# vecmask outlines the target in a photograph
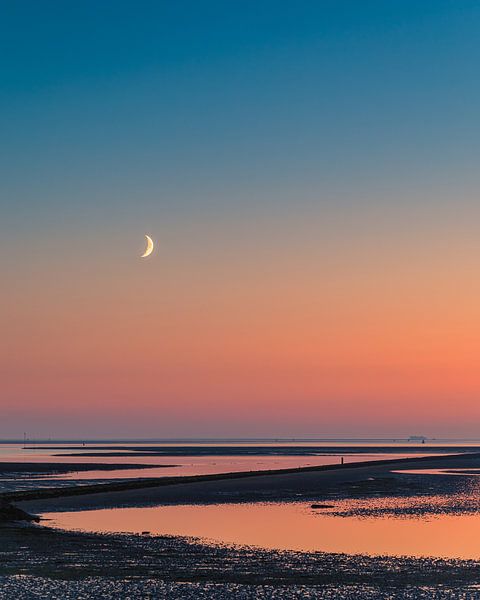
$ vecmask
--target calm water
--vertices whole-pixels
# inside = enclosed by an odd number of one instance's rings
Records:
[[[342,456],[338,455],[328,455],[330,456],[282,457],[228,457],[216,456],[194,457],[170,457],[166,458],[150,457],[139,457],[134,461],[131,457],[130,461],[122,460],[126,462],[138,462],[148,464],[162,464],[166,465],[176,462],[177,466],[166,466],[159,468],[118,470],[109,472],[98,471],[75,472],[64,475],[54,475],[46,476],[50,479],[63,479],[88,480],[93,478],[110,479],[138,478],[214,474],[251,471],[284,469],[301,467],[339,464]],[[373,460],[391,459],[392,455],[384,454],[364,454],[344,456],[344,464]],[[398,458],[405,458],[418,455],[397,455]],[[97,461],[104,462],[102,458]]]
[[[344,458],[345,463],[362,461],[412,457],[428,454],[428,447],[424,453],[408,452],[408,447],[392,444],[395,450],[395,454],[380,452],[373,443],[365,443],[360,453],[356,454],[353,443],[347,453],[337,454],[328,450],[329,444],[323,446],[325,453],[283,456],[280,447],[289,450],[297,447],[306,448],[318,446],[318,442],[288,443],[264,442],[260,447],[271,450],[279,447],[279,452],[268,455],[253,455],[236,456],[228,453],[232,447],[240,447],[245,450],[259,446],[259,442],[246,443],[214,444],[209,443],[207,447],[215,448],[218,453],[225,449],[225,454],[194,456],[197,451],[205,449],[205,444],[193,443],[170,443],[146,444],[145,447],[162,449],[168,453],[162,456],[150,456],[132,449],[142,447],[139,443],[126,444],[122,442],[121,447],[128,449],[120,456],[105,456],[111,451],[113,444],[93,444],[84,446],[77,444],[58,444],[60,449],[52,448],[52,444],[42,444],[24,449],[22,444],[0,444],[0,461],[7,462],[61,463],[104,463],[122,465],[129,463],[151,465],[150,469],[120,469],[113,471],[94,470],[51,475],[25,474],[18,476],[11,474],[0,475],[0,490],[17,490],[51,486],[64,482],[70,485],[74,482],[83,483],[116,479],[124,479],[175,476],[183,476],[279,469],[338,464]],[[191,449],[192,455],[168,456],[169,448],[173,452],[186,446]],[[101,456],[91,456],[92,451]],[[80,454],[77,456],[67,456],[72,453]],[[382,441],[382,449],[386,445]]]
[[[94,532],[118,532],[141,533],[147,531],[152,534],[167,535],[193,536],[212,543],[242,545],[272,549],[378,555],[480,559],[480,516],[476,514],[440,514],[421,518],[409,515],[368,517],[350,516],[336,516],[333,509],[314,510],[306,503],[249,504],[196,506],[169,506],[165,507],[110,509],[68,513],[51,513],[43,516],[51,520],[50,525],[58,528]],[[334,509],[355,510],[355,503],[350,502]]]
[[[480,476],[480,469],[472,468],[451,468],[449,469],[445,468],[439,469],[411,469],[393,470],[392,473],[404,474],[413,475],[449,475],[466,476],[464,475],[473,476]]]
[[[334,508],[317,510],[304,503],[236,504],[200,506],[169,506],[111,509],[44,515],[54,527],[96,532],[120,532],[191,536],[216,544],[232,544],[284,550],[337,552],[395,556],[402,555],[480,559],[479,478],[467,477],[468,484],[463,491],[431,497],[385,498],[335,501]],[[162,448],[166,453],[159,457],[132,451],[142,445],[122,443],[123,456],[106,456],[113,444],[95,444],[95,448],[74,444],[62,444],[63,449],[50,449],[44,445],[23,449],[21,444],[0,445],[0,461],[63,463],[105,463],[121,465],[136,463],[152,465],[152,469],[121,469],[111,472],[95,470],[43,476],[36,475],[0,477],[0,489],[22,489],[117,479],[222,473],[226,472],[279,469],[339,463],[342,456],[346,462],[399,458],[448,452],[447,444],[426,445],[419,454],[418,448],[409,449],[408,444],[391,444],[392,454],[386,442],[344,445],[348,449],[340,455],[334,450],[338,443],[323,444],[323,450],[297,455],[288,454],[289,449],[297,447],[310,448],[318,443],[265,443],[263,447],[275,450],[262,456],[257,450],[259,442],[237,444],[248,452],[241,456],[230,453],[237,443],[205,444],[182,443],[147,444],[151,448]],[[466,476],[472,469],[450,469],[434,470],[419,469],[407,471],[410,476],[455,474]],[[207,447],[215,448],[215,454],[205,454]],[[74,451],[80,456],[67,456]],[[101,456],[89,455],[94,451]]]
[[[277,454],[264,456],[252,455],[240,456],[230,455],[194,456],[197,445],[191,444],[192,456],[156,456],[146,455],[142,452],[127,452],[121,456],[90,456],[91,449],[75,444],[68,447],[63,443],[62,449],[50,449],[47,445],[24,449],[21,444],[4,445],[0,444],[0,461],[7,462],[58,463],[103,463],[120,465],[128,463],[157,466],[168,465],[160,469],[134,470],[112,472],[94,471],[70,474],[70,478],[83,479],[98,475],[103,478],[144,477],[209,474],[237,471],[277,469],[319,465],[338,464],[343,456],[345,462],[353,462],[419,456],[419,454],[411,452],[388,454],[377,452],[373,446],[371,452],[344,454],[331,454],[288,456]],[[102,452],[106,454],[110,452],[110,447],[106,445]],[[165,448],[165,444],[157,444],[157,448]],[[96,443],[95,455],[100,452]],[[74,452],[80,456],[68,456]],[[174,449],[177,445],[166,446]],[[232,445],[223,447],[228,449]],[[140,446],[135,444],[136,449]]]

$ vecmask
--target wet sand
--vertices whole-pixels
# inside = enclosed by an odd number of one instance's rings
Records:
[[[341,554],[269,551],[251,548],[211,546],[181,537],[157,537],[133,535],[102,535],[55,531],[43,526],[0,528],[0,597],[24,600],[37,597],[38,592],[49,598],[143,598],[150,593],[152,597],[196,599],[271,598],[293,599],[305,598],[385,600],[395,598],[480,599],[480,561],[374,557]],[[392,474],[394,470],[416,469],[475,468],[480,467],[480,454],[383,461],[372,463],[287,470],[279,473],[246,473],[191,478],[187,480],[153,481],[146,488],[141,481],[116,490],[98,485],[84,494],[75,489],[53,490],[56,497],[47,497],[49,490],[39,490],[35,499],[17,503],[24,509],[36,513],[124,506],[145,506],[158,504],[226,502],[361,497],[425,494],[434,482],[448,494],[448,484],[458,482],[458,477],[430,475],[427,481],[420,475]]]
[[[4,474],[19,473],[50,474],[64,474],[73,472],[88,471],[110,471],[126,469],[127,470],[144,469],[148,469],[158,466],[149,464],[133,463],[118,464],[112,463],[64,463],[42,462],[0,462],[0,475]],[[160,465],[160,467],[167,467],[173,465]]]
[[[198,456],[285,456],[353,455],[372,454],[415,454],[419,455],[432,454],[445,454],[474,453],[479,452],[480,446],[476,445],[431,443],[419,445],[410,443],[396,444],[397,443],[373,444],[339,444],[297,443],[293,442],[288,444],[276,443],[267,443],[256,445],[249,443],[185,444],[173,444],[137,445],[133,444],[127,445],[104,444],[99,446],[94,444],[83,447],[76,447],[61,445],[41,445],[41,451],[51,452],[53,456],[73,457],[92,456],[169,456],[187,457]],[[35,450],[27,446],[27,450]]]
[[[36,492],[22,492],[6,495],[15,501],[22,509],[34,513],[111,508],[122,506],[146,506],[158,504],[275,501],[320,498],[329,493],[348,494],[351,484],[393,477],[392,471],[409,468],[435,469],[446,468],[476,468],[480,466],[480,453],[445,456],[376,461],[346,465],[312,467],[266,472],[237,473],[189,477],[177,477],[121,483],[111,483],[54,490],[43,490]],[[385,493],[384,485],[379,491]]]
[[[21,598],[17,591],[30,582],[24,576],[31,577],[30,591],[34,592],[39,579],[44,580],[45,592],[41,597],[68,598],[115,598],[126,597],[145,598],[148,585],[161,590],[171,588],[172,596],[157,595],[152,597],[197,598],[217,584],[219,594],[204,595],[209,598],[245,597],[232,593],[245,590],[250,598],[394,598],[459,598],[454,593],[480,583],[479,562],[473,561],[352,556],[344,554],[281,552],[247,548],[208,546],[185,538],[124,535],[97,535],[61,532],[42,527],[0,529],[2,543],[0,547],[0,598]],[[146,582],[147,588],[140,585],[135,595],[99,595],[92,579],[105,588],[126,585],[133,580]],[[52,596],[48,593],[59,581],[65,582],[64,587],[76,590],[77,595]],[[1,595],[3,585],[11,585],[12,595]],[[436,589],[449,593],[439,596],[432,594]],[[268,595],[262,596],[265,585],[270,589]],[[15,581],[14,574],[21,574],[22,578]],[[274,595],[276,591],[284,590],[284,595]]]

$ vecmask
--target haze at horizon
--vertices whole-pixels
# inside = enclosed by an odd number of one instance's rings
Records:
[[[174,3],[132,2],[64,4],[56,1],[4,5],[0,22],[1,65],[0,124],[5,147],[1,163],[0,307],[2,338],[0,349],[0,437],[21,437],[25,430],[38,437],[316,437],[409,436],[478,437],[480,378],[480,258],[478,176],[480,82],[478,78],[480,7],[473,1],[311,2]],[[156,251],[148,261],[139,260],[146,232],[156,240]]]

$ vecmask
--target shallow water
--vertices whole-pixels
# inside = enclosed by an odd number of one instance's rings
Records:
[[[447,475],[466,476],[464,475],[473,476],[480,476],[480,469],[470,468],[436,468],[434,469],[401,469],[393,470],[392,473],[400,474],[415,475]]]
[[[127,452],[121,456],[90,456],[90,447],[77,444],[62,444],[60,450],[47,445],[39,445],[25,449],[22,444],[0,444],[0,474],[1,462],[64,463],[102,463],[119,465],[130,463],[153,465],[148,469],[120,469],[113,471],[105,471],[95,470],[46,475],[33,474],[17,476],[12,473],[0,476],[0,491],[20,490],[48,486],[50,482],[64,482],[71,485],[72,482],[86,483],[100,481],[157,477],[202,475],[265,470],[274,470],[303,467],[339,464],[343,456],[345,464],[362,461],[404,458],[427,455],[409,452],[390,454],[376,452],[373,446],[371,453],[363,452],[356,454],[283,455],[279,454],[267,455],[247,455],[243,456],[229,455],[227,449],[233,445],[225,445],[227,455],[177,456],[148,456],[141,452]],[[109,453],[112,444],[95,444],[95,452]],[[147,447],[176,448],[177,444],[148,444]],[[190,444],[193,453],[200,444]],[[142,444],[129,444],[138,449]],[[67,456],[73,452],[81,454],[76,456]],[[274,444],[264,444],[270,448]],[[249,444],[242,444],[243,449]],[[128,447],[129,443],[122,446]]]
[[[364,517],[358,516],[337,516],[336,511],[355,511],[355,501],[340,501],[334,508],[313,509],[310,504],[297,503],[240,504],[197,506],[187,505],[146,508],[128,508],[45,514],[43,518],[50,519],[47,525],[63,529],[93,532],[121,532],[136,533],[149,532],[154,535],[174,535],[200,538],[211,543],[253,546],[270,549],[376,555],[480,559],[480,513],[440,514],[423,517],[412,515]],[[402,499],[403,506],[409,501]]]
[[[97,458],[91,458],[62,461],[67,462],[85,463],[94,462],[121,464],[130,463],[150,464],[152,468],[142,469],[117,469],[112,471],[92,470],[42,475],[37,473],[7,473],[0,476],[0,491],[17,491],[41,488],[70,486],[75,483],[79,485],[86,485],[99,482],[178,476],[204,475],[237,472],[261,471],[340,464],[341,456],[304,456],[230,457],[215,456],[191,457],[144,457],[136,455],[131,457]],[[363,454],[345,457],[345,464],[361,461],[378,460],[391,457],[391,455],[372,454],[368,455]],[[49,457],[44,457],[41,461],[27,460],[24,462],[47,462]],[[405,458],[412,455],[401,455],[397,458]],[[162,465],[171,465],[176,462],[176,466],[159,466]]]
[[[144,457],[140,454],[128,459],[122,457],[116,464],[128,462],[157,465],[172,465],[159,468],[119,470],[111,471],[97,471],[75,472],[64,475],[50,475],[46,478],[57,479],[89,480],[93,478],[110,479],[139,478],[215,474],[237,472],[286,469],[302,467],[340,464],[342,457],[338,455],[322,456],[268,456],[264,457],[254,456],[239,457],[223,456],[181,457]],[[344,464],[366,461],[392,459],[392,455],[378,454],[361,454],[344,457]],[[396,455],[395,458],[403,458],[412,457],[417,455]],[[97,457],[96,462],[108,462]]]

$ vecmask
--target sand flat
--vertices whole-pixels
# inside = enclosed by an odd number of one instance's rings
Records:
[[[294,469],[267,473],[236,473],[212,476],[185,478],[177,478],[169,482],[159,480],[143,487],[140,481],[136,486],[125,485],[123,489],[109,490],[98,486],[93,493],[84,493],[71,495],[65,490],[59,491],[58,496],[52,498],[40,497],[30,500],[22,500],[19,496],[17,504],[26,511],[35,513],[135,506],[176,503],[199,503],[275,500],[289,500],[302,497],[316,497],[333,488],[339,489],[342,485],[368,481],[377,478],[394,477],[392,471],[400,469],[417,468],[455,468],[478,467],[480,463],[480,454],[461,454],[444,456],[382,461],[333,467],[314,467]]]

